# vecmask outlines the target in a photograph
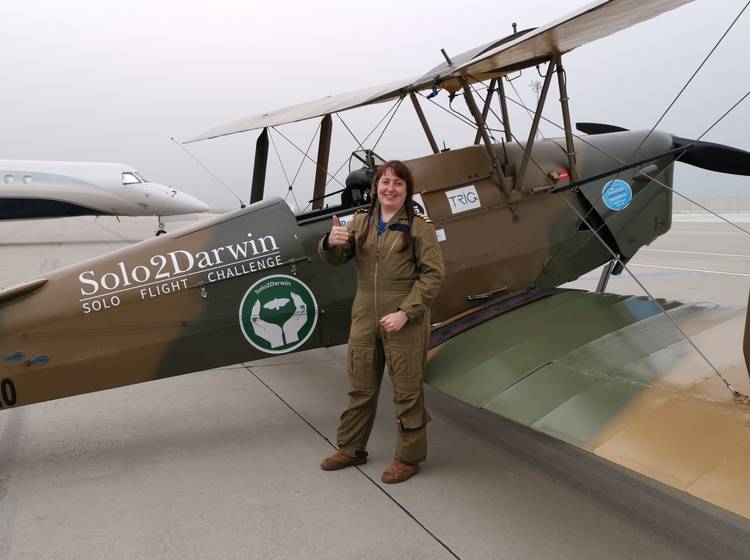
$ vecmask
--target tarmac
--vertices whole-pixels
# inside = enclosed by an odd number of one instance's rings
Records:
[[[284,356],[0,412],[0,559],[351,559],[601,559],[659,559],[750,558],[750,522],[556,440],[425,387],[431,417],[429,457],[420,474],[403,485],[382,485],[379,475],[392,459],[395,436],[389,381],[384,381],[379,414],[371,440],[367,465],[329,473],[319,470],[320,460],[332,452],[338,416],[346,400],[344,346]],[[655,297],[746,306],[750,281],[750,244],[746,233],[725,224],[692,218],[674,222],[671,232],[641,251],[628,267]],[[155,219],[73,218],[56,220],[0,223],[0,287],[134,243],[153,235]],[[625,273],[610,280],[607,292],[643,294],[642,288]],[[584,276],[570,286],[595,289],[599,271]],[[739,226],[750,231],[750,222],[741,216]]]

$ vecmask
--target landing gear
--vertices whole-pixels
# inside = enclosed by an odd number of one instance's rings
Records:
[[[158,224],[157,228],[158,228],[154,236],[158,236],[167,233],[165,227],[165,225],[163,221],[161,216],[158,216]]]
[[[609,279],[615,268],[618,263],[619,256],[618,259],[613,259],[608,262],[604,267],[601,274],[596,290],[597,293],[603,293],[606,289]]]

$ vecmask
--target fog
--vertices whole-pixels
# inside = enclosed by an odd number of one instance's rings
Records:
[[[515,21],[520,29],[542,25],[582,6],[582,1],[427,1],[360,3],[330,0],[316,2],[142,1],[117,2],[5,0],[0,5],[2,68],[0,158],[123,162],[136,167],[152,180],[172,185],[198,197],[216,209],[237,208],[238,200],[169,138],[182,141],[231,120],[334,94],[421,74],[442,61],[441,47],[454,54],[509,34]],[[744,0],[698,1],[627,30],[576,49],[564,57],[573,121],[605,122],[632,129],[651,128],[744,5]],[[658,128],[685,137],[697,138],[750,88],[745,37],[750,33],[750,14],[744,14]],[[242,198],[248,199],[257,131],[184,146]],[[314,167],[308,160],[293,182],[302,154],[278,134],[272,135],[284,168],[270,146],[266,194],[287,195],[289,183],[294,182],[294,197],[303,208],[311,196]],[[429,148],[408,99],[400,108],[376,149],[383,157],[404,159],[429,153]],[[702,171],[678,164],[675,189],[693,197],[750,196],[749,179]],[[422,103],[440,144],[455,148],[473,142],[474,131],[434,105]],[[743,103],[704,138],[750,151],[746,130],[750,115],[750,101]],[[386,103],[340,115],[360,140],[391,106]],[[331,170],[337,169],[357,145],[340,120],[334,118]],[[278,129],[304,150],[310,142],[320,119]],[[513,82],[524,103],[532,106],[535,96],[530,83],[541,79],[533,67]],[[532,119],[520,107],[512,104],[511,119],[515,134],[524,138]],[[545,116],[560,123],[559,103],[548,103]],[[542,124],[543,135],[560,136],[554,126]],[[459,99],[453,106],[465,113],[465,107]],[[549,100],[558,98],[554,85]],[[446,93],[436,99],[446,105]]]

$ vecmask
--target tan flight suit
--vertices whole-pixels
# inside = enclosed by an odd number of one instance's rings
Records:
[[[369,230],[364,253],[358,250],[356,241],[368,223],[368,213],[363,210],[358,211],[348,224],[349,238],[345,246],[327,247],[327,236],[320,241],[319,251],[323,259],[332,264],[342,264],[355,257],[358,286],[353,304],[348,353],[349,404],[342,415],[337,434],[337,443],[341,452],[351,456],[364,453],[373,424],[384,366],[387,362],[394,392],[394,402],[398,428],[398,437],[395,458],[408,463],[417,463],[425,459],[427,448],[426,427],[429,417],[425,409],[422,383],[430,328],[429,308],[439,291],[444,275],[444,266],[434,227],[427,217],[417,215],[412,219],[413,243],[403,252],[398,252],[403,242],[403,229],[409,226],[403,206],[389,222],[387,230],[378,236],[378,208],[369,221]],[[381,318],[400,309],[410,318],[400,331],[388,333],[378,324]]]

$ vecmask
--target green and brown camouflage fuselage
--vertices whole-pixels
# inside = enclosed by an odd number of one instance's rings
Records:
[[[345,218],[353,209],[334,208],[295,217],[281,200],[273,199],[58,271],[0,293],[0,355],[5,408],[218,367],[278,353],[341,344],[347,339],[355,279],[351,266],[333,270],[318,259],[316,247],[334,212]],[[492,179],[488,153],[479,145],[408,161],[424,204],[438,231],[447,270],[446,282],[433,309],[433,321],[439,323],[488,301],[497,301],[539,287],[551,287],[570,281],[613,258],[590,228],[610,242],[612,251],[626,258],[670,228],[671,192],[648,179],[633,179],[634,169],[618,177],[632,184],[633,200],[623,211],[611,211],[600,202],[604,179],[564,193],[539,192],[553,184],[549,177],[566,170],[567,158],[559,140],[547,140],[534,146],[534,167],[529,168],[525,187],[512,191],[507,199]],[[295,303],[283,294],[296,288],[281,278],[276,308],[259,294],[277,275],[293,279],[308,287],[316,306],[305,306],[313,327],[303,340],[289,341],[278,328],[295,312]],[[591,136],[589,143],[625,159],[645,133]],[[604,171],[609,160],[584,143],[577,145],[579,176],[586,177]],[[659,154],[672,144],[668,134],[654,133],[639,151],[639,155]],[[252,333],[261,323],[281,338],[275,348]],[[251,321],[254,294],[241,308],[250,288],[258,283],[256,322]],[[654,162],[664,171],[658,179],[671,185],[670,160]],[[503,147],[512,163],[521,157],[522,148],[510,143]]]
[[[747,487],[746,414],[716,377],[684,349],[685,345],[650,303],[605,295],[547,291],[597,268],[619,254],[625,262],[643,246],[669,230],[671,223],[671,157],[650,162],[647,173],[634,169],[555,194],[549,187],[566,185],[567,157],[561,140],[538,141],[525,184],[505,196],[492,177],[488,153],[477,145],[409,161],[423,205],[435,224],[446,266],[446,281],[431,313],[436,326],[426,382],[463,400],[511,418],[750,518],[750,499],[736,488]],[[318,241],[329,229],[333,212],[346,221],[356,209],[337,207],[295,217],[283,201],[274,199],[48,274],[0,292],[0,405],[3,409],[233,364],[278,354],[346,343],[356,279],[353,266],[330,268],[317,255]],[[719,365],[733,383],[747,386],[747,367],[730,356],[740,353],[741,338],[730,334],[750,321],[735,310],[703,309],[664,303],[691,336],[705,337],[726,358]],[[578,176],[586,178],[607,171],[608,152],[625,161],[645,135],[641,131],[590,136],[585,144],[576,142]],[[632,202],[614,210],[603,202],[602,190],[616,177],[632,187]],[[639,150],[638,157],[661,154],[672,146],[671,136],[654,132]],[[522,154],[518,145],[506,144],[509,175]],[[480,315],[506,303],[509,309],[487,322]],[[475,327],[461,333],[466,317]],[[693,443],[674,444],[674,434]],[[748,355],[748,331],[745,325],[744,352]]]

